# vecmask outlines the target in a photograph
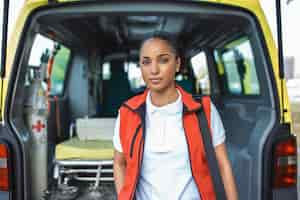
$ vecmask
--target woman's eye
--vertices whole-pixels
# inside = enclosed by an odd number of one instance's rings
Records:
[[[141,64],[144,65],[149,65],[151,63],[150,60],[143,60]]]
[[[169,58],[160,58],[159,62],[162,64],[165,64],[169,62]]]

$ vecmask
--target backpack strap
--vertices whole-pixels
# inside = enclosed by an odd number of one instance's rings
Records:
[[[203,140],[205,150],[206,154],[206,158],[208,162],[208,164],[213,182],[217,200],[226,200],[226,196],[223,182],[221,177],[220,172],[219,166],[216,157],[215,150],[213,145],[212,140],[210,129],[208,125],[208,121],[204,110],[204,106],[202,106],[198,113],[198,117],[199,125],[201,132]],[[202,98],[201,99],[202,105],[204,105]]]

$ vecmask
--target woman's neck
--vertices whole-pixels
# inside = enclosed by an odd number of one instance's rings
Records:
[[[150,95],[152,104],[159,107],[162,106],[172,103],[176,101],[179,95],[175,86],[173,87],[167,89],[167,90],[160,92],[151,91],[151,93]]]

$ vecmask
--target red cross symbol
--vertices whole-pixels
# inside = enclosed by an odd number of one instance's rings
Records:
[[[41,132],[42,129],[45,128],[45,125],[41,123],[41,120],[38,120],[36,125],[32,125],[32,129],[34,130],[35,129],[38,131],[36,132]]]

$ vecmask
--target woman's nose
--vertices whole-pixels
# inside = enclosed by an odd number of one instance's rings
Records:
[[[157,63],[155,62],[153,62],[151,66],[151,74],[158,74],[159,72],[159,67]]]

